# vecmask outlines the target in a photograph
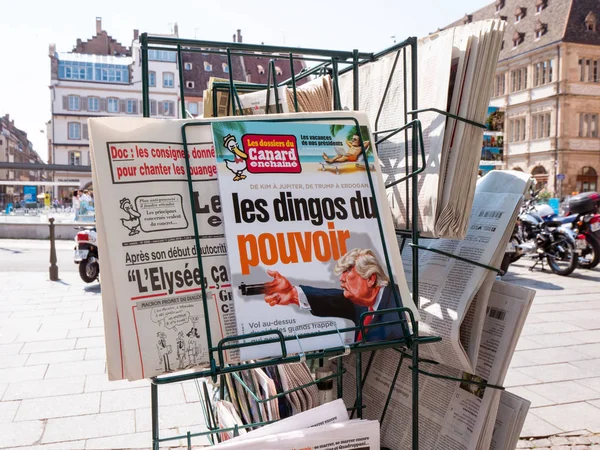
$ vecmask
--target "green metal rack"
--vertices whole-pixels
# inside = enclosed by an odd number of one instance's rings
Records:
[[[395,59],[374,126],[377,146],[398,133],[405,133],[404,157],[413,163],[410,169],[407,163],[405,175],[385,187],[404,182],[407,196],[411,198],[406,207],[407,229],[395,230],[402,243],[409,242],[412,253],[412,290],[413,298],[418,307],[419,291],[418,250],[435,250],[419,245],[418,214],[418,197],[409,193],[418,191],[418,177],[425,167],[425,154],[419,112],[432,111],[481,127],[485,126],[438,110],[418,109],[417,94],[417,39],[411,37],[379,53],[299,48],[193,40],[149,35],[141,34],[143,117],[150,117],[148,50],[164,50],[176,52],[179,67],[181,112],[182,117],[186,118],[183,72],[183,53],[199,52],[226,56],[229,67],[229,81],[213,83],[213,116],[217,114],[217,92],[229,93],[228,108],[235,115],[242,115],[238,92],[267,89],[267,113],[271,102],[270,93],[272,87],[289,86],[292,90],[296,112],[298,108],[296,92],[297,83],[311,75],[328,73],[333,79],[334,109],[341,110],[338,76],[352,71],[353,83],[353,110],[359,110],[359,67],[390,54],[395,54]],[[337,370],[333,375],[317,380],[300,388],[333,378],[337,379],[338,398],[342,396],[343,356],[351,352],[356,354],[356,402],[350,410],[352,415],[361,418],[367,405],[363,405],[362,390],[376,350],[391,348],[402,354],[380,420],[384,419],[392,396],[393,386],[405,359],[409,360],[412,373],[412,449],[419,450],[419,375],[441,377],[420,368],[420,363],[436,363],[419,359],[419,346],[439,341],[440,337],[420,336],[418,324],[411,311],[405,308],[392,308],[384,311],[398,313],[398,320],[375,325],[364,325],[364,317],[382,312],[364,313],[359,326],[341,330],[285,336],[278,330],[274,330],[225,338],[214,345],[207,331],[210,360],[209,368],[199,372],[162,376],[151,379],[152,425],[152,448],[157,450],[163,442],[186,439],[188,448],[192,449],[192,438],[207,435],[212,442],[218,442],[220,432],[231,431],[237,433],[238,429],[219,429],[211,405],[212,400],[206,381],[200,382],[201,378],[210,377],[214,381],[221,377],[219,396],[223,398],[225,382],[221,379],[228,374],[235,376],[239,371],[301,361],[320,361],[324,358],[337,358]],[[208,431],[165,438],[159,436],[158,388],[162,385],[194,379],[203,405],[203,413]],[[372,343],[365,340],[346,345],[292,355],[287,350],[287,342],[358,329],[364,331],[370,328],[399,323],[406,325],[407,316],[411,332],[403,339]],[[393,129],[379,130],[379,121],[399,58],[403,62],[403,122]],[[241,342],[247,337],[269,336],[259,344],[278,343],[281,355],[277,358],[231,365],[224,364],[224,351],[257,344]],[[270,58],[267,85],[257,85],[233,80],[232,56],[257,56]],[[193,194],[186,136],[186,131],[193,126],[210,126],[206,123],[190,122],[182,126],[182,137],[186,154],[189,191]],[[275,67],[276,60],[288,60],[293,75],[288,79],[278,82]],[[202,262],[196,217],[192,214],[199,267],[202,272]],[[294,74],[294,63],[297,59],[315,64]],[[210,330],[206,294],[203,288],[202,295],[205,311],[206,329]],[[276,397],[260,400],[240,378],[241,384],[257,402],[269,401]],[[366,351],[371,352],[363,376],[362,353]],[[268,424],[260,416],[260,421],[238,428],[252,428]],[[275,104],[278,106],[277,89],[273,89]],[[285,396],[297,388],[275,396]],[[371,182],[370,168],[367,163],[367,173]],[[499,272],[494,267],[482,266],[487,269]],[[363,153],[365,148],[359,133]],[[410,111],[406,104],[410,97]],[[286,121],[275,117],[273,121]],[[452,381],[465,381],[443,377]],[[346,120],[356,121],[350,117]]]

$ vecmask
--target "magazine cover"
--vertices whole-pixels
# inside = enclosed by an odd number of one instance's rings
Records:
[[[407,287],[390,214],[381,179],[381,174],[364,114],[344,112],[340,113],[279,115],[270,121],[266,118],[214,122],[212,126],[217,157],[217,166],[235,308],[239,335],[278,329],[287,337],[322,331],[333,331],[331,335],[289,340],[286,347],[289,352],[299,352],[340,346],[365,339],[370,341],[402,338],[408,333],[406,323],[369,328],[365,337],[358,331],[335,332],[358,325],[362,313],[373,312],[365,321],[366,325],[399,320],[400,314],[376,312],[400,306],[409,308],[418,316]],[[281,355],[280,344],[259,344],[274,335],[255,338],[257,344],[239,349],[242,360]],[[359,131],[352,117],[356,117],[361,125]]]
[[[93,177],[96,197],[102,208],[97,220],[99,235],[103,237],[100,253],[103,306],[111,315],[105,329],[109,372],[112,380],[126,376],[130,381],[182,370],[206,366],[209,359],[207,333],[202,292],[205,287],[213,347],[224,337],[237,334],[236,329],[217,180],[215,152],[209,123],[190,128],[188,137],[193,185],[193,197],[189,191],[181,129],[183,121],[155,119],[103,118],[89,120],[93,150]],[[197,218],[203,269],[199,269],[193,223],[193,215]],[[231,351],[226,362],[236,362],[236,355]],[[115,337],[115,322],[119,336]]]

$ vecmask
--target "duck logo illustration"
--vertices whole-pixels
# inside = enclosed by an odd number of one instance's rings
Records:
[[[120,208],[130,216],[126,219],[120,219],[123,226],[130,230],[129,236],[133,236],[139,233],[140,223],[140,219],[141,215],[133,206],[131,202],[128,198],[123,198],[120,202]]]
[[[248,156],[240,147],[233,135],[229,134],[223,138],[223,146],[235,155],[235,159],[233,160],[224,159],[227,168],[234,174],[233,181],[239,181],[244,179],[247,177],[242,173],[247,170],[247,166],[246,161]]]

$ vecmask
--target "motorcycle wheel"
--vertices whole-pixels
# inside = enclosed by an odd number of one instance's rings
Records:
[[[99,264],[96,262],[90,262],[89,259],[83,259],[79,264],[79,273],[82,280],[87,283],[91,283],[98,279],[99,273]]]
[[[563,276],[568,276],[578,267],[578,257],[573,244],[564,233],[559,232],[554,236],[559,238],[549,246],[551,247],[546,252],[546,259],[553,273]]]
[[[600,262],[600,241],[592,234],[587,234],[586,237],[587,247],[582,253],[579,258],[579,267],[586,269],[592,269],[596,267]]]

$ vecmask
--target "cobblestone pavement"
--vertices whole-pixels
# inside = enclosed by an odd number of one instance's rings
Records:
[[[529,263],[519,261],[504,278],[504,280],[537,289],[537,293],[510,367],[505,384],[507,389],[531,401],[531,407],[521,434],[521,438],[534,438],[520,441],[522,448],[600,448],[600,347],[600,270],[576,270],[570,277],[560,277],[548,271],[528,271]],[[549,440],[541,439],[549,436],[555,436]]]
[[[145,380],[131,383],[126,381],[108,382],[105,371],[105,354],[100,289],[98,284],[85,285],[75,273],[61,273],[61,282],[49,282],[47,273],[1,272],[0,280],[0,448],[37,449],[104,449],[151,448],[150,384]],[[195,383],[187,382],[161,386],[159,392],[161,438],[206,430]],[[178,448],[186,445],[182,439],[163,444],[161,448]],[[205,440],[195,439],[195,444],[203,444]]]
[[[47,273],[1,271],[0,277],[0,449],[98,449],[151,448],[150,392],[148,381],[108,383],[105,371],[105,356],[100,291],[98,284],[84,285],[76,273],[61,272],[62,281],[54,283],[47,280]],[[529,399],[532,403],[519,444],[519,448],[576,449],[600,448],[600,308],[599,271],[578,271],[568,278],[538,271],[528,272],[524,264],[511,269],[505,280],[534,288],[538,291],[506,380],[507,389]],[[161,438],[206,430],[195,383],[187,382],[159,387]],[[182,439],[163,444],[162,448],[180,448],[186,444]],[[199,445],[206,441],[194,440]]]

